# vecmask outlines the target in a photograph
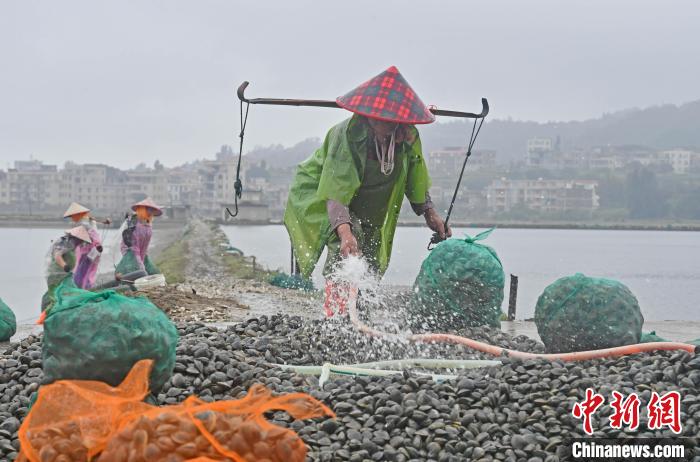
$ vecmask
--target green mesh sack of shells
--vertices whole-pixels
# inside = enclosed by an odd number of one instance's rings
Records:
[[[125,253],[115,268],[115,272],[122,275],[144,270],[133,251],[129,249]]]
[[[179,336],[175,326],[165,313],[143,297],[134,298],[125,296],[113,291],[89,292],[63,283],[56,290],[56,303],[48,310],[44,323],[44,334],[42,347],[43,369],[46,384],[63,379],[94,380],[103,382],[116,387],[125,378],[136,362],[143,359],[153,359],[154,363],[150,378],[151,390],[157,393],[172,375],[175,363],[176,348]]]
[[[500,261],[494,249],[478,242],[486,238],[494,229],[490,229],[473,237],[467,236],[463,239],[453,238],[442,242],[435,247],[423,262],[413,287],[414,295],[411,305],[411,323],[416,326],[445,329],[486,326],[500,327],[501,305],[503,300],[505,275]]]
[[[601,349],[639,343],[642,335],[643,317],[637,299],[627,287],[618,281],[601,278],[594,278],[578,273],[572,276],[561,278],[547,287],[538,299],[535,311],[535,322],[540,336],[548,352],[568,352]]]
[[[6,341],[10,339],[16,332],[17,325],[15,316],[12,310],[0,298],[0,341]]]

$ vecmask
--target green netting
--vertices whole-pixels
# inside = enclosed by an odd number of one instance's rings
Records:
[[[280,272],[272,275],[267,281],[272,285],[283,288],[310,291],[314,291],[315,289],[312,279],[304,278],[300,275],[290,275]]]
[[[43,354],[43,370],[47,383],[62,379],[98,380],[116,386],[122,381],[136,362],[142,359],[153,359],[155,363],[151,376],[151,389],[156,393],[172,374],[174,366],[178,332],[171,320],[145,297],[130,298],[110,290],[99,292],[84,291],[68,284],[63,284],[56,289],[56,303],[49,311],[44,323]]]
[[[627,287],[620,282],[608,279],[590,277],[577,273],[576,275],[559,279],[547,287],[539,298],[535,310],[535,322],[541,338],[548,352],[569,352],[608,348],[639,343],[644,320],[637,299]]]
[[[123,275],[143,270],[137,258],[132,250],[127,250],[115,268],[115,272]]]
[[[161,272],[159,268],[154,264],[148,255],[144,258],[144,263],[145,271],[149,274],[147,275],[161,274]]]
[[[669,341],[657,335],[655,331],[650,331],[652,332],[644,333],[644,331],[641,335],[639,343],[665,342]]]
[[[44,311],[52,307],[56,301],[56,289],[61,286],[68,287],[77,288],[74,282],[72,272],[68,273],[62,273],[60,279],[58,274],[54,275],[50,278],[48,290],[43,294],[41,304],[41,310]]]
[[[2,299],[0,299],[0,341],[6,341],[10,339],[16,332],[17,325],[16,322],[16,318],[12,310],[4,303]]]
[[[474,327],[486,325],[500,328],[501,306],[503,300],[505,275],[500,261],[495,251],[490,247],[477,242],[487,237],[494,230],[492,229],[475,236],[462,239],[453,238],[438,244],[424,261],[414,284],[414,298],[411,304],[412,324],[428,327],[451,328],[462,326]]]

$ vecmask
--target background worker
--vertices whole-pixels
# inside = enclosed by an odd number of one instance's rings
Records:
[[[416,125],[434,122],[434,117],[396,68],[393,66],[336,100],[339,105],[355,114],[330,129],[321,148],[298,166],[291,188],[285,214],[285,225],[290,236],[302,275],[310,276],[325,246],[329,249],[323,275],[327,277],[324,309],[327,316],[332,316],[335,311],[343,312],[346,288],[328,278],[341,260],[350,255],[363,255],[373,270],[381,276],[389,264],[395,230],[404,195],[408,198],[415,213],[425,216],[426,225],[443,239],[452,235],[434,208],[429,195],[430,179],[423,155]]]
[[[82,242],[75,250],[75,266],[76,270],[74,274],[75,282],[80,288],[87,289],[94,287],[103,248],[100,235],[97,230],[97,220],[90,216],[90,209],[78,203],[72,202],[64,214],[64,218],[70,219],[77,226],[82,226],[89,234],[91,241],[90,243]],[[112,220],[106,219],[99,222],[105,225],[110,225]]]
[[[78,226],[64,232],[66,233],[52,244],[49,251],[49,259],[46,272],[47,291],[42,299],[42,312],[55,303],[55,289],[65,280],[72,277],[72,272],[76,266],[76,249],[81,245],[86,243],[90,245],[91,241],[89,234],[83,226]],[[82,280],[74,281],[76,287],[81,287]]]
[[[121,250],[123,257],[116,269],[115,276],[117,280],[141,277],[153,274],[160,274],[160,270],[153,264],[148,255],[148,250],[152,236],[152,226],[153,218],[162,215],[162,209],[149,198],[147,198],[131,206],[133,214],[127,217],[126,226],[122,234]]]

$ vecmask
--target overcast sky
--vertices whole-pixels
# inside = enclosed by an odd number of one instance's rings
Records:
[[[290,1],[179,0],[59,1],[0,1],[0,168],[6,168],[10,160],[36,158],[50,163],[101,162],[125,168],[143,161],[151,165],[156,159],[169,166],[213,155],[221,144],[236,144],[238,105],[234,89],[244,80],[250,80],[249,96],[333,99],[391,65],[396,65],[426,103],[457,110],[479,110],[479,97],[489,97],[493,117],[543,121],[582,119],[625,108],[692,101],[700,98],[700,1],[587,0],[548,0],[416,1],[400,0]],[[255,106],[251,111],[246,147],[275,143],[292,144],[310,136],[322,137],[329,126],[347,116],[342,110]]]

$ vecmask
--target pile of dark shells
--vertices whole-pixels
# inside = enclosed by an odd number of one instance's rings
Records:
[[[326,403],[338,418],[295,421],[281,411],[270,416],[274,423],[296,430],[309,447],[309,460],[392,461],[460,461],[464,460],[555,461],[564,458],[567,438],[585,436],[581,421],[572,416],[573,403],[583,401],[587,387],[606,397],[606,402],[593,417],[594,437],[674,437],[669,429],[647,430],[645,407],[653,392],[679,391],[682,397],[681,412],[682,436],[695,437],[700,433],[700,357],[684,352],[663,352],[581,362],[500,359],[503,365],[477,369],[436,371],[459,376],[453,380],[435,381],[415,370],[388,377],[331,377],[320,389],[318,377],[303,375],[273,365],[278,364],[308,365],[347,364],[393,359],[420,358],[461,359],[495,359],[461,346],[438,344],[415,344],[369,338],[356,332],[346,321],[316,321],[283,315],[257,317],[224,329],[198,324],[181,325],[175,372],[157,397],[159,404],[177,403],[194,394],[205,400],[235,399],[243,396],[251,385],[261,382],[276,393],[303,391]],[[41,337],[29,337],[0,354],[0,460],[13,460],[18,451],[17,430],[27,411],[30,398],[42,382],[41,359]],[[611,429],[608,421],[613,390],[626,395],[636,391],[642,403],[640,428],[635,431]],[[473,328],[455,333],[520,351],[543,352],[542,344],[523,336],[513,337],[491,328]]]

